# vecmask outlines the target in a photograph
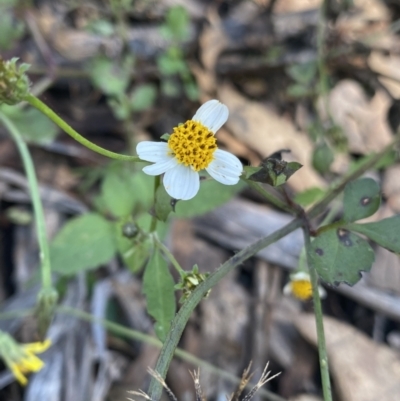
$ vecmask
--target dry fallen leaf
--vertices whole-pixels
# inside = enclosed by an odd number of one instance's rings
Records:
[[[257,102],[249,100],[245,98],[229,85],[225,84],[218,87],[218,98],[227,105],[230,111],[230,116],[227,123],[227,126],[235,136],[238,139],[246,145],[255,150],[264,158],[277,151],[283,149],[290,149],[291,153],[285,156],[286,160],[292,160],[300,162],[304,166],[292,176],[288,182],[291,187],[297,191],[302,191],[308,188],[317,186],[322,187],[326,186],[323,179],[315,172],[311,165],[312,147],[311,141],[305,133],[297,131],[291,121],[280,116],[273,110]]]
[[[362,87],[358,82],[350,80],[342,80],[333,88],[329,95],[329,110],[334,122],[342,128],[348,140],[350,151],[360,154],[365,154],[380,151],[391,142],[392,136],[390,128],[386,120],[387,113],[391,103],[389,96],[382,91],[377,91],[374,97],[369,102]],[[322,115],[326,114],[321,110]]]
[[[400,392],[400,361],[398,354],[385,345],[376,343],[366,336],[349,325],[332,318],[324,317],[325,333],[330,369],[340,401],[398,401]],[[296,327],[305,338],[316,346],[317,342],[315,323],[315,318],[313,314],[301,314],[295,321]]]

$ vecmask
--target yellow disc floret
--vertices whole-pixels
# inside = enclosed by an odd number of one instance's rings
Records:
[[[175,127],[168,141],[168,145],[171,150],[171,154],[175,156],[178,161],[186,166],[190,166],[196,171],[204,169],[209,165],[214,158],[213,154],[217,148],[216,139],[213,133],[206,127],[199,122],[191,120],[187,120],[184,124]]]
[[[291,286],[292,294],[297,298],[304,301],[310,299],[312,295],[312,285],[310,281],[308,280],[295,280],[291,282]]]

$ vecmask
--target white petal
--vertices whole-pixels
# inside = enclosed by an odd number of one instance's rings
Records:
[[[310,281],[310,276],[307,272],[303,271],[299,271],[291,275],[291,281]]]
[[[169,148],[167,143],[161,142],[157,142],[143,141],[139,142],[136,148],[136,151],[139,157],[143,160],[151,162],[156,162],[164,160],[168,157],[169,158],[168,154]]]
[[[214,159],[209,165],[206,170],[214,179],[223,184],[228,185],[233,185],[238,183],[243,167],[239,159],[235,156],[228,152],[218,149],[214,153]]]
[[[178,165],[178,161],[172,156],[169,156],[168,159],[162,160],[152,165],[147,166],[143,168],[143,172],[144,172],[149,175],[159,175],[164,173],[174,168],[174,167]]]
[[[200,187],[200,183],[199,174],[193,170],[189,167],[182,164],[178,164],[177,166],[170,170],[165,173],[163,180],[164,186],[168,194],[172,197],[176,199],[188,200],[194,197],[197,193]]]
[[[228,107],[214,99],[206,102],[198,110],[191,120],[197,121],[201,123],[214,133],[216,133],[227,120],[229,115]]]

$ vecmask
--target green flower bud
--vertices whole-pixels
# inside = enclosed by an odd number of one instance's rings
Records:
[[[30,85],[30,81],[25,73],[28,69],[30,65],[23,63],[18,66],[17,63],[18,58],[14,58],[8,61],[4,61],[0,56],[0,104],[5,103],[9,105],[14,105],[24,100],[29,93]]]

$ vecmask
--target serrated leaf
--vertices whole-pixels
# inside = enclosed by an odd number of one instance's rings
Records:
[[[174,282],[166,262],[158,250],[156,248],[145,269],[143,281],[143,291],[146,297],[147,303],[147,311],[155,320],[155,330],[158,337],[161,341],[164,341],[170,328],[171,322],[174,317],[176,308],[174,288]]]
[[[2,105],[1,109],[13,122],[23,137],[26,141],[38,144],[49,144],[54,140],[58,133],[58,129],[56,125],[38,110],[33,108],[23,109],[14,106]]]
[[[380,195],[380,189],[377,183],[372,178],[362,178],[347,184],[344,191],[344,209],[343,220],[347,222],[353,222],[370,216],[377,211],[380,205],[381,196]]]
[[[348,225],[348,228],[353,231],[355,231],[366,236],[379,245],[391,251],[396,253],[400,253],[400,215],[398,215],[393,217],[387,218],[375,223],[357,224],[356,223]]]
[[[257,167],[244,167],[244,170],[248,179],[257,182],[264,183],[268,184],[272,186],[278,186],[282,185],[298,170],[303,166],[297,162],[287,162],[278,158],[269,157],[262,161],[261,166]]]
[[[55,271],[65,275],[71,275],[83,270],[95,268],[109,261],[114,256],[116,249],[111,223],[106,220],[100,215],[94,213],[90,213],[74,218],[67,222],[56,236],[51,244],[50,251],[52,269]]]
[[[320,234],[311,244],[311,256],[319,276],[326,282],[330,284],[336,284],[344,282],[352,286],[359,281],[361,277],[361,271],[370,271],[374,258],[374,253],[372,249],[366,241],[360,237],[344,229],[331,229]]]
[[[165,189],[163,185],[159,185],[156,192],[156,198],[154,210],[155,210],[155,214],[158,220],[165,222],[168,218],[169,214],[174,211],[174,208],[172,202],[172,198],[168,194]]]
[[[193,199],[186,201],[178,201],[175,209],[177,217],[191,217],[201,215],[206,213],[225,203],[235,196],[237,193],[245,187],[245,183],[242,181],[235,185],[231,186],[224,185],[214,180],[205,180],[200,183],[200,189],[197,195]]]

